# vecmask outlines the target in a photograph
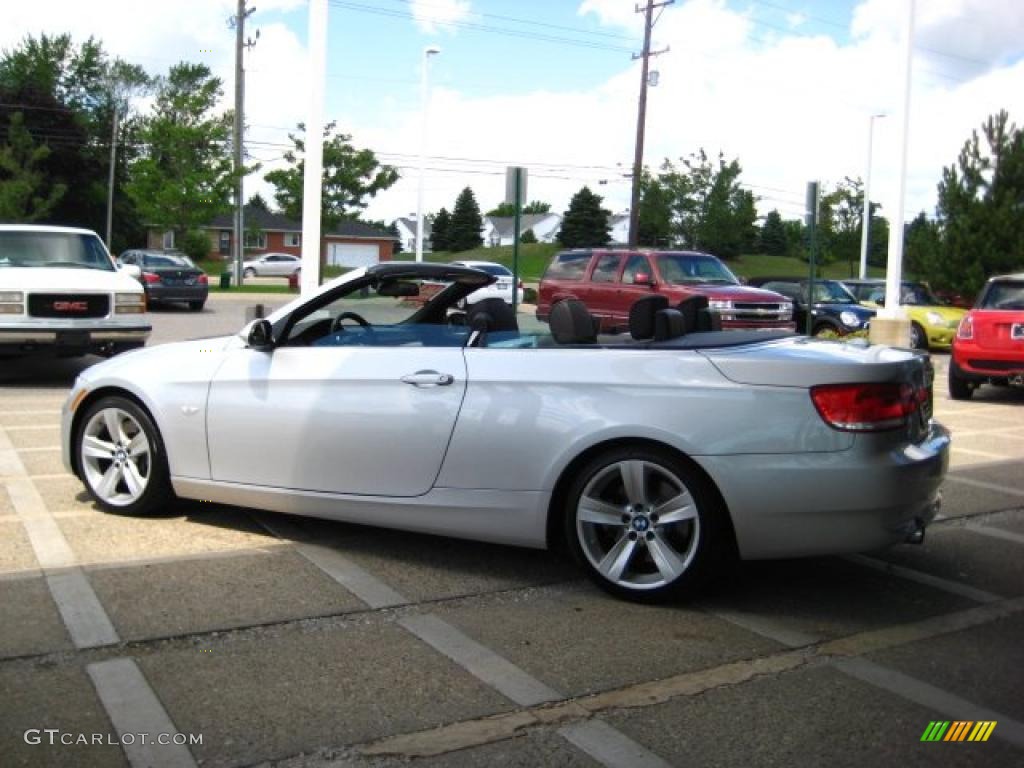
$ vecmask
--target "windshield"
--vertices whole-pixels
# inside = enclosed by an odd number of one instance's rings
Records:
[[[679,253],[680,254],[661,254],[657,257],[662,278],[668,283],[677,285],[708,284],[739,284],[739,281],[723,263],[711,256]]]
[[[67,232],[3,231],[0,235],[0,267],[53,267],[94,269],[106,271],[115,271],[115,267],[98,237],[92,234]]]
[[[814,287],[814,303],[847,304],[857,303],[855,297],[840,283],[836,281],[817,281]],[[806,294],[806,284],[802,290]]]
[[[931,292],[927,285],[922,283],[903,283],[901,289],[901,304],[907,305],[926,306],[941,306],[942,304]]]
[[[158,254],[143,254],[143,266],[152,268],[167,267],[181,267],[192,268],[195,266],[189,257],[182,255]]]

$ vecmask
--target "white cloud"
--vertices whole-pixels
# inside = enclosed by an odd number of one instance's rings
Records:
[[[452,31],[452,24],[466,19],[470,14],[470,0],[411,0],[411,11],[414,19],[420,30],[428,34],[432,34],[440,30]]]

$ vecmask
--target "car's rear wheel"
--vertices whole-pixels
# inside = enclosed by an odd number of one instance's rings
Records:
[[[951,398],[957,400],[966,400],[971,398],[974,390],[972,383],[963,375],[955,361],[951,359],[949,363],[948,374],[948,390]]]
[[[926,333],[922,327],[916,322],[911,322],[910,345],[913,349],[924,350],[928,350],[928,338]]]
[[[571,551],[598,585],[612,594],[634,600],[650,602],[681,596],[700,586],[726,551],[721,509],[717,509],[716,496],[697,472],[669,451],[641,446],[610,449],[585,464],[569,490],[564,532]]]
[[[133,401],[124,397],[114,396],[101,399],[89,406],[83,418],[74,443],[79,473],[90,495],[103,511],[131,515],[146,515],[156,513],[174,498],[164,447],[158,431],[146,412]]]

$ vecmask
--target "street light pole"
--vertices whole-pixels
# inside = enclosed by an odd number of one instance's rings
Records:
[[[885,117],[884,113],[870,115],[869,125],[866,173],[863,193],[864,199],[862,222],[862,235],[859,276],[861,280],[867,277],[867,257],[870,240],[870,225],[871,221],[870,198],[870,191],[872,167],[873,129],[875,119]]]
[[[421,65],[421,127],[420,148],[418,162],[418,180],[416,218],[415,258],[418,263],[423,261],[423,203],[426,147],[427,139],[429,95],[428,78],[429,60],[431,56],[440,53],[440,48],[435,46],[428,46],[423,51]]]

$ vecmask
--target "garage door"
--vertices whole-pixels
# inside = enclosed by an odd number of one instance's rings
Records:
[[[328,247],[328,264],[338,266],[354,268],[373,265],[379,263],[379,246],[375,244],[330,243]]]

